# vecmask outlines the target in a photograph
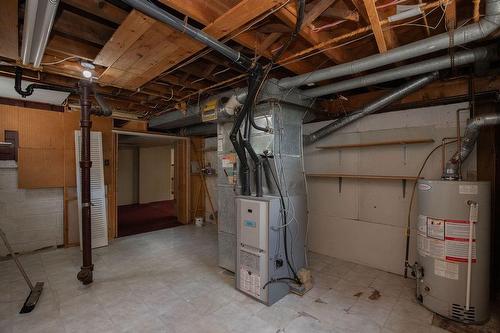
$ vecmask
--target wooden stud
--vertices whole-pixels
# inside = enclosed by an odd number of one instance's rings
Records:
[[[374,0],[363,0],[367,11],[369,20],[375,37],[378,48],[380,53],[386,52],[388,48],[387,47],[385,39],[380,22],[376,6]]]

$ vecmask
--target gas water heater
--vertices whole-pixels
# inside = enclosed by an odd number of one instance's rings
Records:
[[[428,309],[450,319],[466,323],[479,323],[487,321],[489,317],[490,218],[490,182],[451,181],[447,180],[421,180],[418,184],[418,191],[417,262],[415,272],[417,280],[417,299]]]

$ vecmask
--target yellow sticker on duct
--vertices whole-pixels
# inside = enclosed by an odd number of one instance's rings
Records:
[[[211,100],[207,101],[203,109],[202,116],[202,122],[212,121],[217,119],[217,114],[216,112],[218,100],[214,99],[215,100]]]

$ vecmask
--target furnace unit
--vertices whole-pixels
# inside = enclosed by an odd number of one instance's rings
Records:
[[[263,197],[259,198],[245,197],[237,197],[236,201],[237,219],[237,257],[236,261],[237,269],[236,275],[237,277],[236,286],[239,290],[268,305],[272,304],[287,294],[289,290],[288,284],[289,280],[285,280],[280,283],[278,279],[289,276],[281,235],[282,223],[279,197]]]

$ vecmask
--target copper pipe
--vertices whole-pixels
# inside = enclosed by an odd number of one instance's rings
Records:
[[[91,244],[91,207],[90,184],[90,172],[92,164],[90,153],[90,138],[92,123],[90,118],[91,108],[90,92],[91,86],[90,81],[82,80],[79,82],[80,94],[81,118],[80,122],[81,132],[81,156],[80,160],[81,178],[81,217],[82,224],[81,231],[82,235],[81,239],[82,243],[82,264],[80,272],[77,275],[78,280],[85,285],[92,283],[93,279],[92,249]]]

